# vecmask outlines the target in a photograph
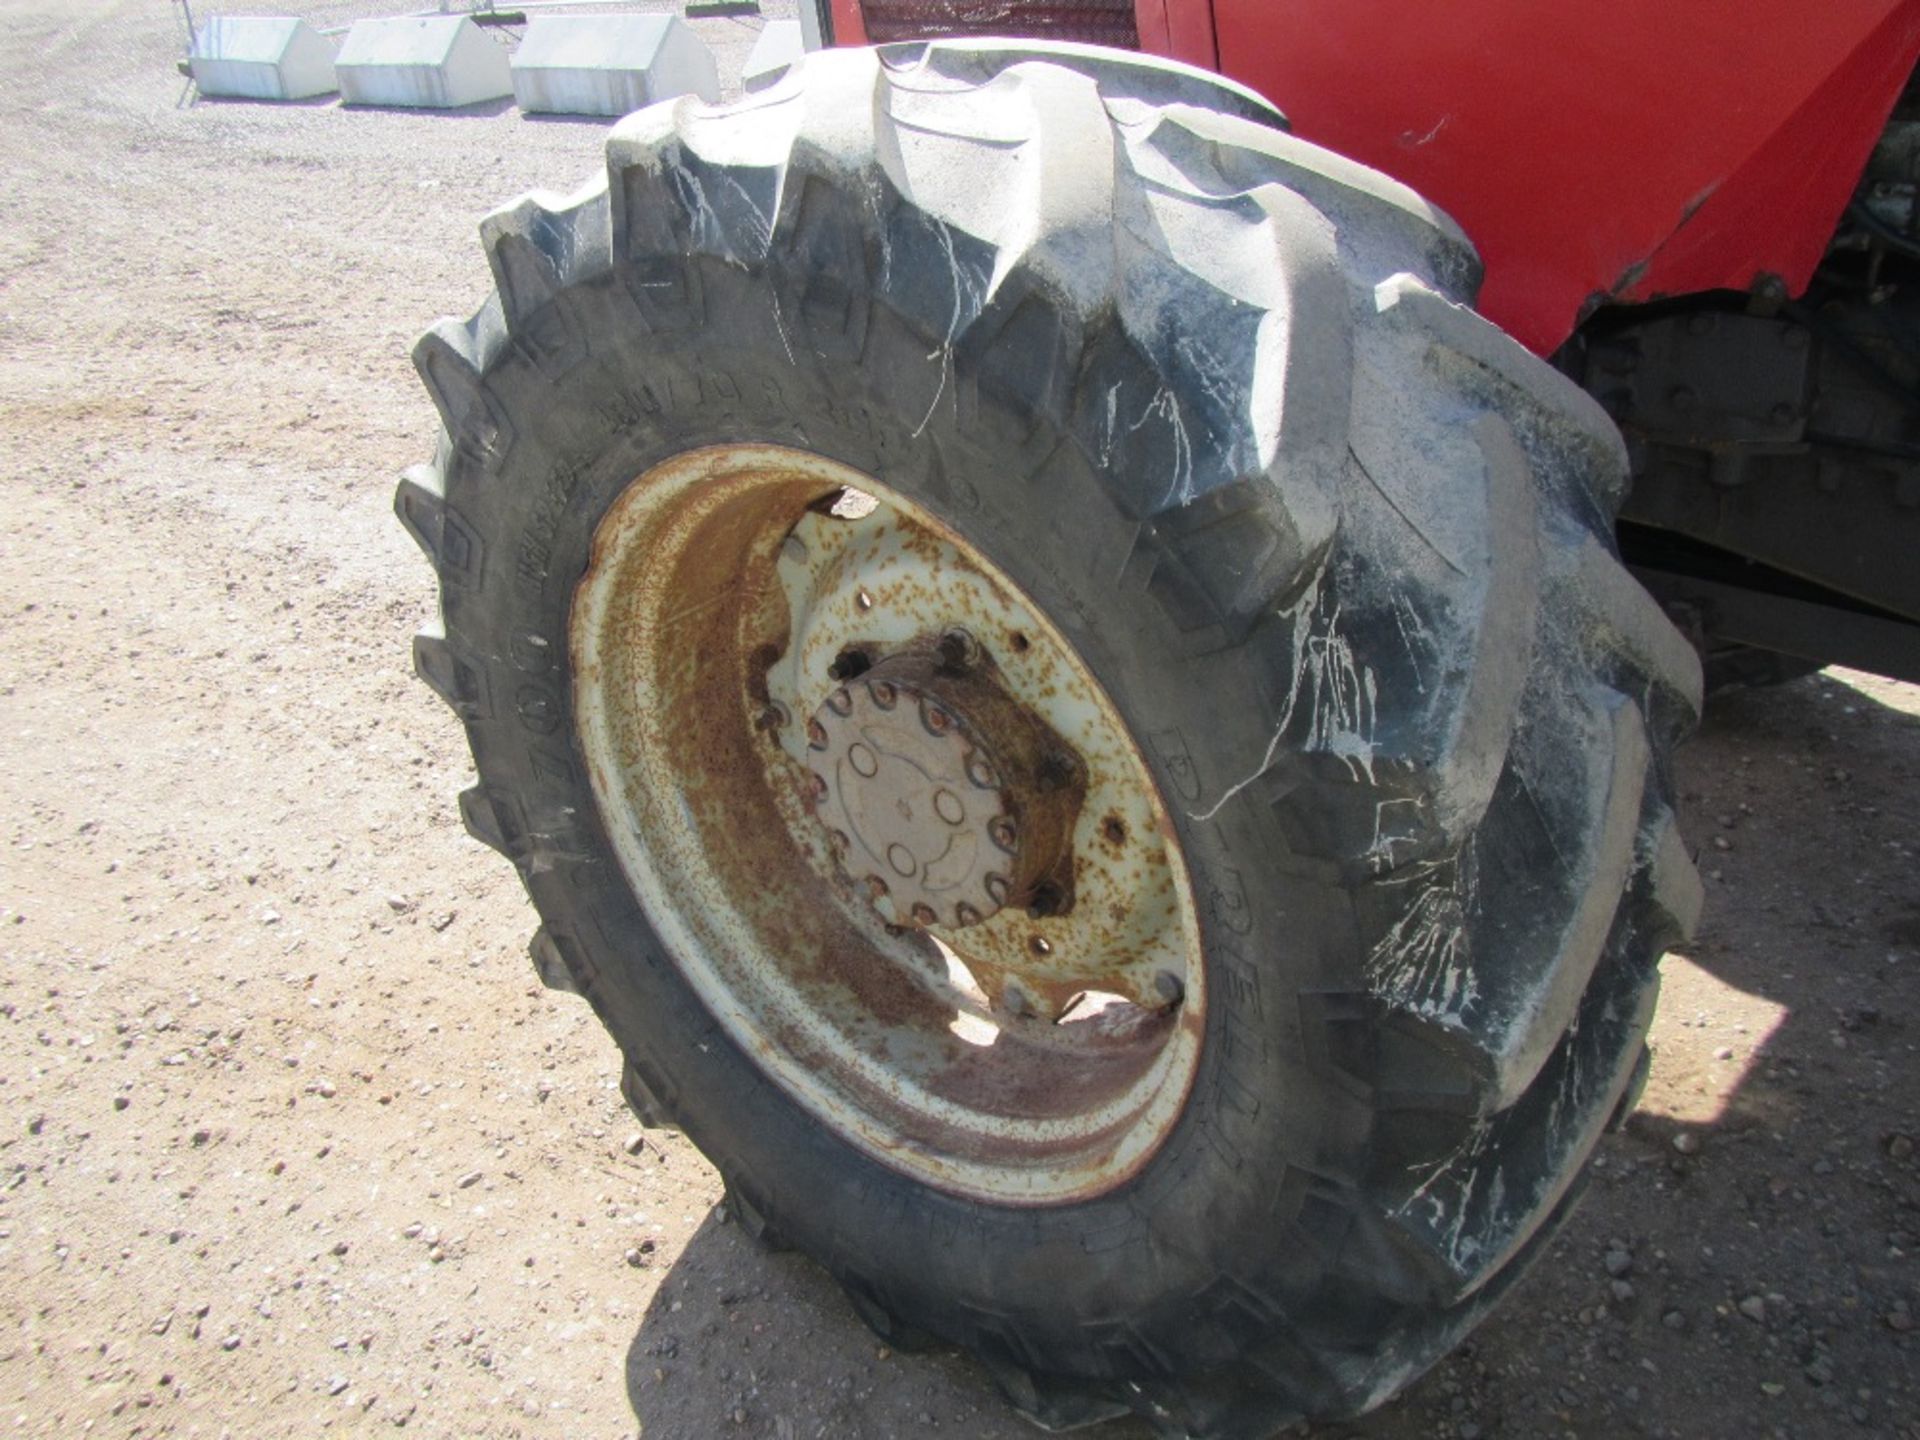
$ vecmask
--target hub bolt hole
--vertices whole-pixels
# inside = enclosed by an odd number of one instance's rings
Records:
[[[953,628],[944,633],[939,643],[939,651],[943,665],[951,670],[964,672],[977,666],[980,660],[980,646],[970,633],[960,628]]]
[[[872,666],[872,658],[861,648],[851,647],[841,651],[828,669],[828,676],[838,682],[850,681],[867,672]]]
[[[1059,886],[1051,882],[1043,882],[1034,888],[1028,904],[1027,912],[1030,918],[1038,919],[1050,917],[1059,913],[1064,897],[1063,893]]]
[[[1051,791],[1069,788],[1075,781],[1081,769],[1076,756],[1064,751],[1053,751],[1043,757],[1038,767],[1037,782],[1042,789]]]

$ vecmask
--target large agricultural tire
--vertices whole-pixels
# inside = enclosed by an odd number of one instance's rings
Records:
[[[460,801],[469,830],[513,860],[544,923],[532,949],[544,978],[587,997],[625,1053],[628,1097],[645,1122],[678,1126],[719,1168],[738,1214],[823,1264],[882,1333],[925,1333],[973,1351],[1030,1419],[1062,1429],[1135,1410],[1169,1436],[1248,1437],[1378,1404],[1443,1354],[1501,1293],[1571,1205],[1582,1164],[1643,1073],[1660,953],[1691,926],[1699,888],[1673,823],[1668,752],[1699,706],[1697,659],[1618,562],[1610,527],[1626,481],[1621,441],[1591,399],[1471,312],[1479,264],[1458,229],[1395,183],[1253,120],[1065,63],[983,63],[939,46],[817,54],[774,89],[731,108],[676,101],[627,118],[608,139],[606,177],[570,197],[526,197],[482,226],[498,290],[470,321],[438,324],[415,355],[447,430],[438,458],[402,481],[396,508],[437,569],[442,622],[416,641],[416,668],[464,720],[480,780]],[[853,859],[824,864],[828,782],[807,780],[840,705],[876,705],[876,676],[905,676],[1005,751],[1066,741],[1079,757],[1004,781],[1020,825],[1061,831],[1069,870],[1027,874],[990,922],[926,931],[870,902]],[[1132,935],[1154,964],[1051,947],[1113,890],[1100,845],[1144,851],[1160,909]],[[1031,929],[1035,976],[987,955],[974,1002],[914,967],[937,935],[964,956]],[[1075,964],[1113,978],[1119,1021],[1068,1024]],[[868,526],[869,548],[807,571],[837,522]],[[989,660],[905,643],[962,621]],[[801,623],[881,635],[851,662]],[[1001,689],[975,713],[954,676],[971,664]],[[985,1029],[953,1041],[924,1027],[927,1012]],[[1085,805],[1042,823],[1061,785]]]

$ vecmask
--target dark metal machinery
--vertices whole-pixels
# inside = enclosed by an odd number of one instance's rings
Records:
[[[1916,181],[1920,179],[1920,121],[1907,119],[1915,98],[1911,87],[1875,154],[1824,264],[1804,298],[1790,302],[1778,280],[1762,276],[1746,296],[1728,293],[1596,312],[1559,357],[1619,422],[1629,446],[1634,485],[1620,522],[1621,548],[1636,572],[1708,658],[1710,681],[1783,679],[1822,663],[1839,663],[1920,682],[1920,294],[1920,242],[1914,238]]]

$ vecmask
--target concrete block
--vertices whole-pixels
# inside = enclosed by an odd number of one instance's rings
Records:
[[[456,108],[506,97],[513,90],[507,49],[462,15],[357,20],[349,31],[334,65],[345,103],[416,108]]]
[[[706,44],[677,15],[653,14],[539,16],[532,19],[510,66],[516,102],[523,111],[618,116],[685,93],[716,102],[720,94],[717,65]]]
[[[766,89],[777,82],[807,50],[801,23],[792,19],[777,19],[770,21],[763,27],[742,68],[741,77],[742,90],[751,93]]]
[[[338,88],[334,68],[334,45],[300,19],[288,17],[225,17],[208,20],[197,28],[188,66],[197,87],[203,95],[272,100],[295,100],[333,93]]]

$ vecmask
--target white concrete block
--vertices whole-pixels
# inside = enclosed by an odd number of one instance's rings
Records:
[[[742,68],[741,81],[743,90],[750,93],[766,89],[778,81],[807,50],[801,23],[792,19],[777,19],[766,22]]]
[[[513,90],[507,49],[463,15],[357,20],[349,31],[334,65],[345,103],[416,108],[456,108],[506,97]]]
[[[685,93],[716,102],[720,94],[717,65],[710,49],[678,15],[654,14],[540,16],[532,19],[510,66],[516,103],[523,111],[618,116]]]
[[[273,100],[298,100],[331,93],[338,89],[334,69],[334,45],[301,20],[289,17],[223,17],[205,21],[195,34],[189,65],[195,84],[204,95]]]

